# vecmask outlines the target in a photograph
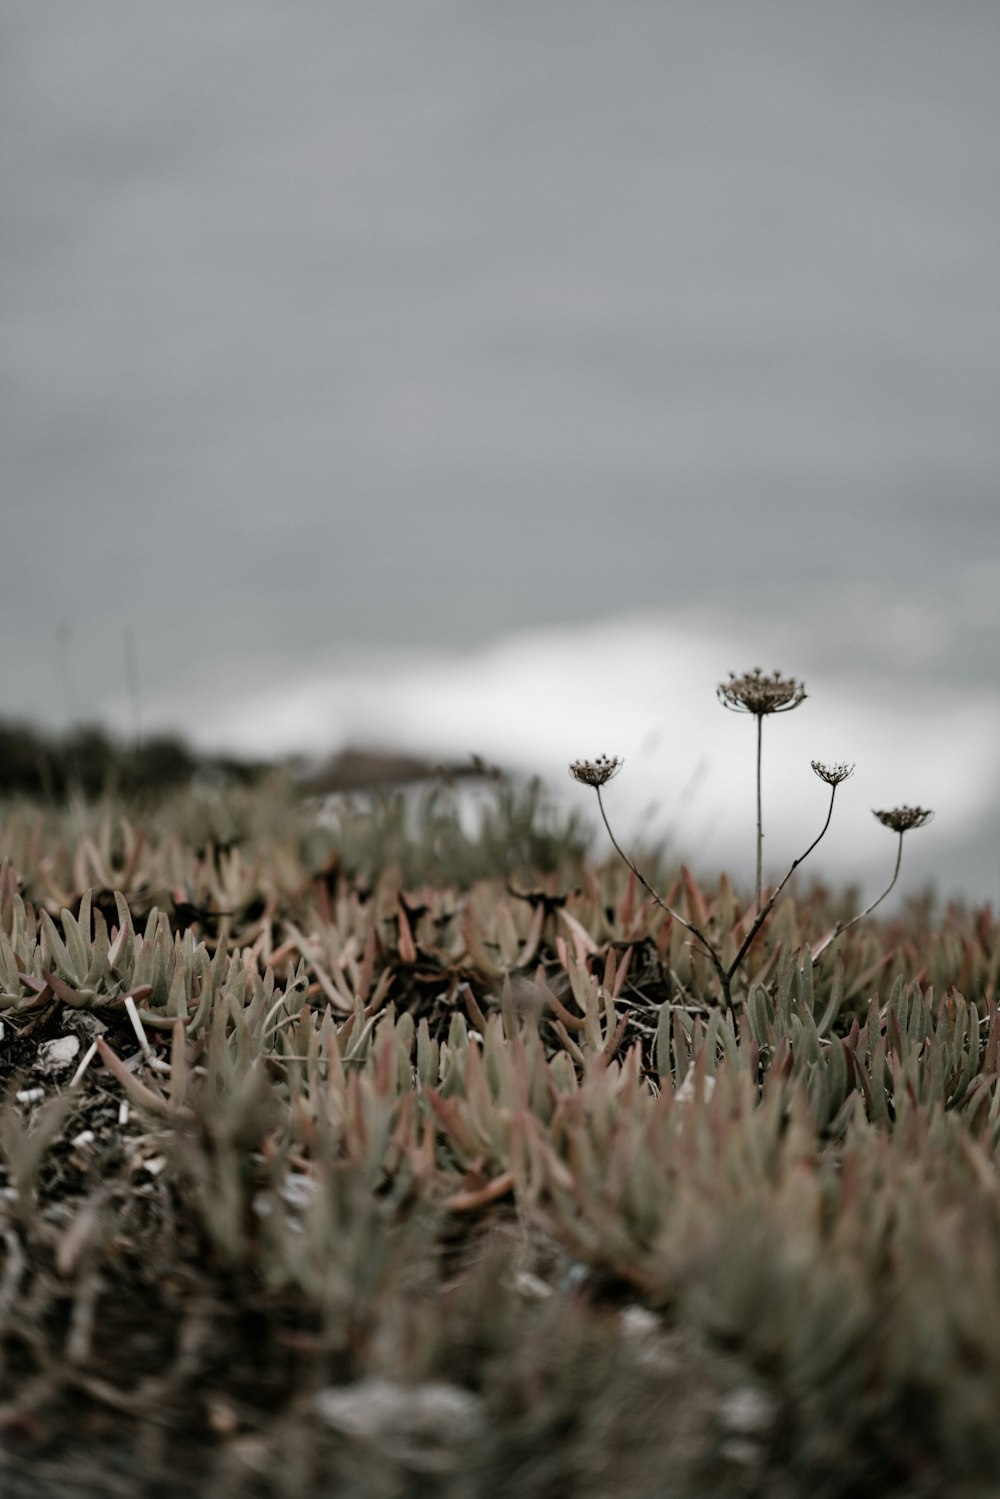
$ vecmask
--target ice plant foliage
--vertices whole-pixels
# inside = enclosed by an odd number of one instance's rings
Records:
[[[187,795],[162,822],[48,810],[0,818],[0,1073],[0,1271],[0,1470],[22,1494],[51,1492],[45,1475],[79,1458],[86,1490],[286,1499],[291,1492],[462,1495],[516,1491],[526,1499],[561,1493],[660,1499],[713,1495],[995,1496],[1000,1462],[1000,1225],[996,1189],[1000,1152],[1000,927],[991,909],[952,911],[936,931],[920,909],[842,939],[834,963],[810,962],[813,925],[832,926],[841,908],[819,892],[754,918],[724,876],[713,891],[683,874],[655,910],[617,870],[566,862],[525,873],[519,894],[498,871],[466,881],[439,854],[435,880],[411,882],[384,853],[395,813],[372,813],[370,858],[359,871],[336,833],[263,791],[227,810],[225,845],[216,825],[223,803]],[[898,840],[930,820],[924,807],[875,814]],[[620,763],[606,755],[578,766],[599,799]],[[829,813],[848,766],[815,761]],[[516,810],[497,826],[500,847],[524,832]],[[740,971],[739,1005],[720,1005],[717,990]]]

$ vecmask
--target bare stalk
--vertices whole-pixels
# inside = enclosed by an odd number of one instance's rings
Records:
[[[812,961],[816,962],[826,948],[844,932],[872,913],[888,895],[897,881],[901,863],[903,836],[906,832],[926,825],[934,816],[933,811],[922,807],[905,805],[888,810],[873,810],[873,814],[880,823],[896,833],[899,840],[895,866],[891,880],[882,894],[864,910],[847,922],[839,924],[812,952]]]
[[[760,916],[761,910],[762,875],[762,843],[763,839],[762,816],[761,766],[762,760],[762,731],[763,715],[757,715],[756,799],[757,807],[756,866],[755,887],[755,902],[757,915]]]
[[[825,835],[830,825],[838,781],[831,785],[831,794],[826,819],[820,832],[800,856],[794,859],[784,877],[772,893],[762,910],[758,895],[758,914],[728,970],[730,980],[735,975],[754,940],[770,913],[779,895],[796,870],[812,852]]]
[[[730,997],[730,979],[713,944],[697,926],[682,916],[665,902],[652,887],[635,864],[620,846],[610,825],[603,802],[600,784],[595,787],[602,818],[612,844],[619,856],[658,906],[696,938],[711,961],[722,986],[724,1000],[728,1005]]]
[[[844,932],[871,914],[893,889],[900,871],[903,840],[903,834],[901,830],[898,834],[898,846],[895,867],[891,880],[880,896],[864,910],[846,922],[841,923],[810,953],[814,964],[825,950]]]
[[[763,717],[774,713],[792,711],[806,699],[805,687],[794,678],[784,678],[778,671],[766,676],[758,666],[738,677],[731,671],[728,681],[717,684],[718,699],[726,709],[752,714],[757,720],[756,786],[757,827],[756,832],[755,909],[759,918],[762,907],[762,731]]]

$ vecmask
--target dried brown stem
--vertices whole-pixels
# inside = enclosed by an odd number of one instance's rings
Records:
[[[784,877],[768,899],[766,906],[761,909],[758,896],[758,914],[728,970],[730,980],[735,975],[752,943],[769,915],[778,897],[796,870],[812,852],[827,832],[831,821],[837,782],[831,786],[831,795],[825,822],[820,832],[800,856],[794,859]]]
[[[841,923],[810,953],[814,964],[821,955],[839,936],[872,913],[890,893],[898,878],[901,862],[903,839],[905,829],[898,831],[898,846],[895,867],[891,880],[883,892],[869,906],[845,923]]]
[[[713,944],[698,927],[672,908],[660,897],[619,844],[610,825],[604,806],[600,786],[596,786],[596,792],[601,815],[613,846],[619,855],[657,905],[695,937],[712,963],[722,986],[724,1000],[728,1005],[730,996],[729,977]]]

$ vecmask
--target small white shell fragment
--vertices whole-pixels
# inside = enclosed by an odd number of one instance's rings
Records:
[[[90,1062],[96,1054],[97,1049],[96,1042],[92,1042],[88,1048],[77,1068],[71,1080],[70,1086],[73,1087],[80,1081]]]
[[[81,1132],[69,1142],[73,1148],[82,1148],[93,1143],[96,1137],[92,1130],[87,1129]]]
[[[522,1296],[531,1299],[544,1299],[552,1295],[553,1288],[538,1276],[530,1272],[521,1271],[513,1279],[512,1286],[515,1291]]]
[[[119,1105],[118,1116],[118,1123],[121,1127],[129,1121],[129,1106],[126,1100],[122,1100]]]
[[[747,1386],[730,1391],[722,1400],[719,1413],[723,1424],[731,1431],[745,1437],[754,1436],[769,1427],[775,1414],[773,1401],[763,1392],[753,1387]]]
[[[15,1096],[17,1101],[24,1104],[36,1102],[44,1098],[45,1094],[44,1088],[38,1087],[19,1090]]]
[[[301,1173],[290,1172],[279,1189],[281,1197],[289,1206],[303,1210],[314,1198],[317,1190],[317,1184],[314,1179]]]
[[[81,1045],[80,1038],[72,1033],[43,1043],[39,1048],[39,1058],[43,1066],[48,1070],[60,1070],[70,1065],[80,1051]]]
[[[146,1159],[142,1164],[142,1169],[148,1174],[154,1177],[158,1176],[166,1167],[168,1163],[166,1156],[161,1155]]]
[[[364,1440],[391,1440],[391,1445],[408,1444],[414,1439],[448,1446],[475,1438],[482,1429],[483,1419],[480,1398],[471,1392],[448,1383],[434,1381],[413,1387],[403,1386],[387,1379],[368,1377],[351,1386],[329,1388],[319,1391],[314,1398],[314,1408],[322,1420],[345,1435]]]
[[[659,1320],[653,1312],[637,1304],[624,1308],[620,1315],[620,1325],[622,1334],[627,1338],[634,1340],[644,1339],[659,1329]]]
[[[139,1043],[143,1056],[148,1059],[152,1054],[152,1050],[137,1010],[134,998],[130,995],[126,995],[124,999],[125,1008]]]
[[[691,1102],[695,1097],[694,1069],[690,1068],[683,1083],[676,1093],[675,1102],[679,1104]],[[704,1098],[706,1102],[711,1099],[715,1086],[716,1081],[715,1077],[710,1075],[703,1078]]]

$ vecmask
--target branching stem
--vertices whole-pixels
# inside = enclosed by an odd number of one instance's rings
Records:
[[[831,821],[837,787],[835,783],[831,788],[831,795],[825,822],[819,833],[801,855],[794,859],[784,877],[769,898],[766,905],[761,909],[759,892],[757,903],[757,916],[728,970],[728,976],[731,980],[740,966],[746,954],[771,911],[779,895],[796,870],[812,852],[827,832]]]
[[[596,791],[600,812],[610,839],[615,850],[657,905],[695,937],[711,961],[722,986],[723,996],[728,1006],[730,998],[730,976],[726,971],[715,947],[700,929],[667,904],[653,888],[618,843],[606,814],[600,786],[596,786]]]
[[[898,846],[895,866],[891,880],[883,892],[866,908],[848,921],[840,924],[811,952],[812,961],[815,963],[821,955],[840,935],[871,914],[891,892],[898,878],[901,862],[903,839],[903,830],[898,835]]]
[[[831,794],[825,820],[820,831],[803,853],[793,860],[784,877],[762,907],[758,893],[756,918],[733,959],[727,969],[723,964],[716,947],[702,931],[664,901],[621,847],[613,831],[605,809],[600,786],[595,788],[603,822],[616,852],[657,905],[693,935],[711,962],[719,980],[724,1003],[730,1006],[732,982],[753,942],[770,914],[778,897],[796,870],[812,852],[825,835],[831,822],[837,787],[835,782],[831,787]],[[877,901],[868,910],[853,920],[859,920],[877,905]],[[880,900],[890,892],[887,888]]]

